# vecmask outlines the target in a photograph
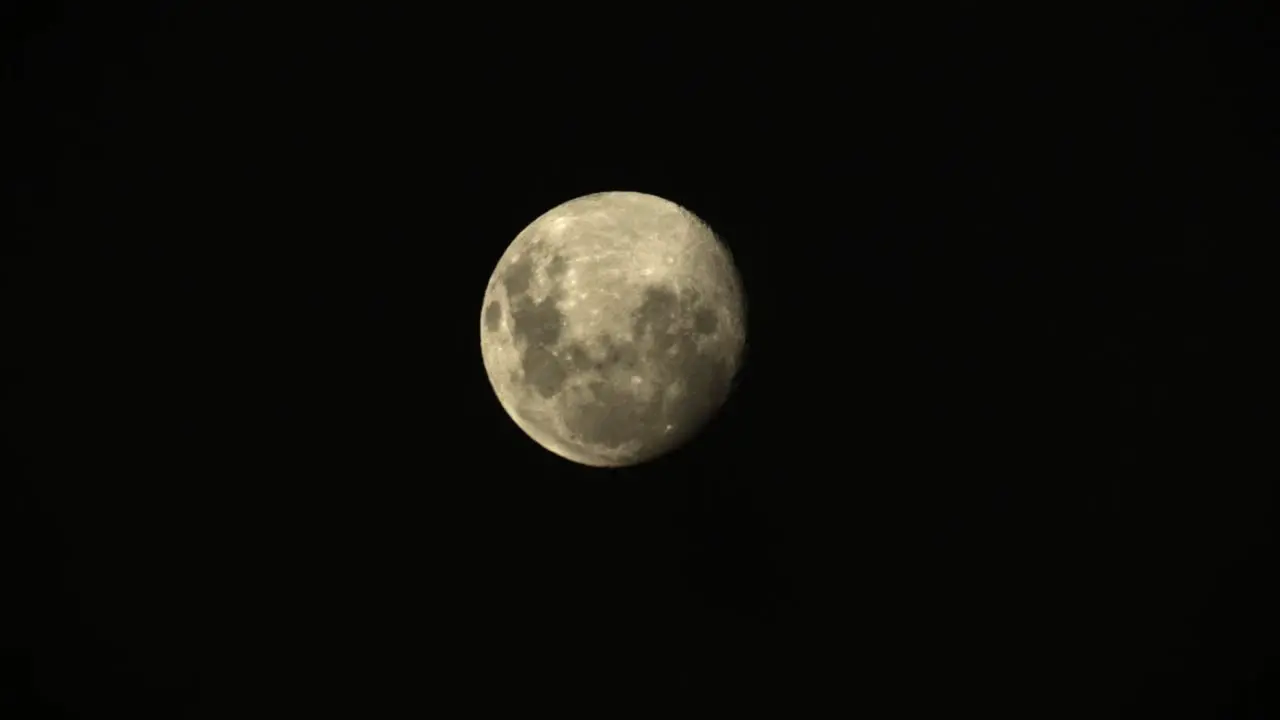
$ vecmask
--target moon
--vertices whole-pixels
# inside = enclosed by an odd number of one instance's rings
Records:
[[[568,460],[593,467],[625,467],[654,459],[690,441],[725,403],[741,365],[746,344],[746,305],[741,280],[729,251],[705,222],[678,204],[650,194],[618,191],[592,194],[570,200],[542,214],[519,233],[497,263],[486,289],[481,314],[481,349],[486,372],[503,409],[525,433],[543,447]]]

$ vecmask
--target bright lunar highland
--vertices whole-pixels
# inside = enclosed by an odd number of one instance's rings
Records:
[[[604,192],[573,199],[544,213],[519,233],[498,262],[487,287],[481,312],[481,349],[486,372],[502,406],[521,429],[543,447],[571,461],[598,467],[621,467],[645,462],[676,448],[694,436],[725,402],[744,354],[746,309],[741,280],[728,250],[706,224],[682,206],[656,196],[633,192]]]

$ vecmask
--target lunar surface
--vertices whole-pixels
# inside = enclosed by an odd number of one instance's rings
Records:
[[[543,447],[571,461],[598,467],[624,467],[656,458],[693,438],[726,400],[745,348],[745,302],[740,279],[728,250],[705,223],[681,206],[656,196],[632,192],[606,192],[573,199],[538,217],[515,238],[496,266],[486,290],[481,315],[481,347],[485,368],[500,403],[519,427]]]

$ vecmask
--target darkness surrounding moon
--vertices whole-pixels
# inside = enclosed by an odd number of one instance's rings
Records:
[[[505,718],[532,706],[599,708],[631,699],[742,715],[1033,718],[1280,719],[1280,487],[1264,472],[1271,448],[1264,239],[1274,233],[1274,59],[1261,3],[1158,3],[1139,12],[1053,13],[1033,2],[992,12],[871,2],[840,23],[797,12],[737,13],[732,29],[642,9],[598,32],[574,30],[574,15],[533,8],[546,22],[442,22],[425,3],[226,3],[0,2],[0,30],[13,46],[3,74],[7,136],[3,273],[4,457],[0,501],[0,720],[416,716],[453,704]],[[614,195],[587,200],[522,231],[538,214],[585,191],[646,187],[700,213],[733,252],[733,265],[703,230],[668,204]],[[751,303],[751,382],[725,392],[742,375],[742,299]]]

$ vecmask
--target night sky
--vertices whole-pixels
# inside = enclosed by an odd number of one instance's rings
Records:
[[[1276,76],[1262,18],[1161,9],[1141,16],[872,11],[832,6],[829,13],[604,8],[536,18],[505,7],[299,3],[151,3],[15,4],[2,12],[5,199],[4,329],[6,469],[0,503],[0,717],[11,718],[411,717],[460,712],[503,717],[584,706],[603,719],[658,701],[665,717],[754,709],[764,717],[955,717],[1260,718],[1279,697],[1274,488],[1247,450],[1263,437],[1255,413],[1260,352],[1248,246],[1276,237],[1260,212],[1267,155],[1262,80]],[[646,191],[685,205],[719,233],[738,261],[749,303],[749,353],[735,393],[714,422],[688,447],[648,465],[611,471],[576,466],[535,445],[502,411],[480,361],[479,320],[485,285],[504,248],[527,223],[563,200],[606,189]]]

